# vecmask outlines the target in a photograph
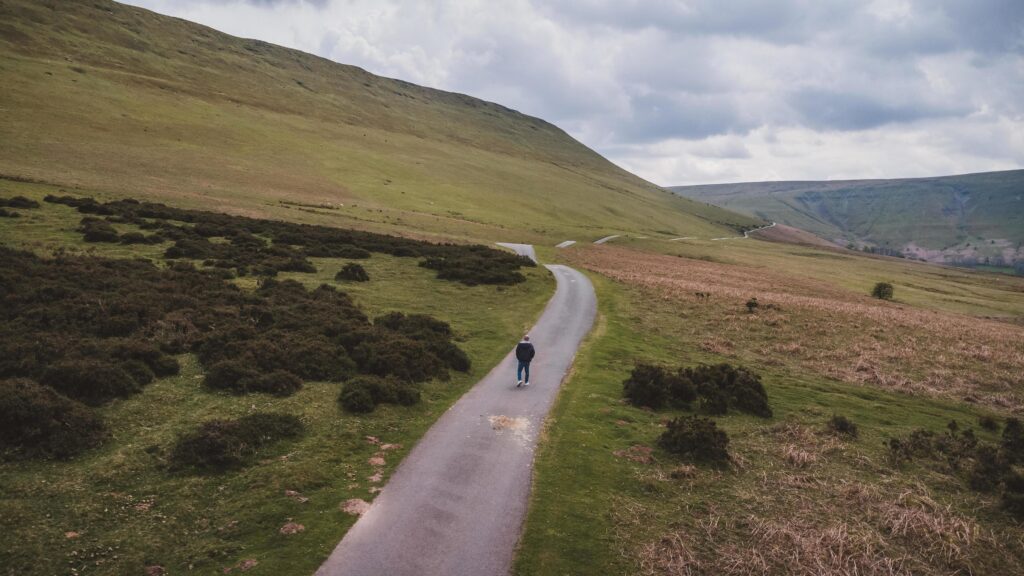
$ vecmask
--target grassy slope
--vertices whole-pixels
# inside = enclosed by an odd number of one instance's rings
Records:
[[[608,246],[541,252],[584,268],[616,271],[617,281],[592,271],[601,312],[596,330],[585,345],[551,415],[538,457],[532,503],[516,567],[516,574],[673,574],[842,573],[884,571],[884,561],[897,562],[894,573],[1017,573],[1024,564],[1018,524],[1000,510],[994,496],[974,493],[933,464],[890,465],[883,441],[921,427],[940,432],[951,419],[992,441],[994,435],[977,429],[979,415],[1007,415],[1022,399],[1024,280],[836,250],[751,240],[668,242],[620,238]],[[725,472],[702,468],[671,478],[680,461],[657,449],[652,464],[637,463],[612,454],[636,445],[653,446],[672,411],[653,413],[622,404],[622,383],[636,359],[678,365],[727,361],[754,368],[764,378],[776,417],[769,421],[734,414],[717,420],[730,435],[740,466]],[[835,412],[848,416],[860,425],[861,438],[844,443],[824,433],[825,423]],[[896,285],[896,303],[883,305],[866,297],[875,282],[884,280]],[[752,295],[783,309],[747,315],[742,304]],[[882,319],[861,312],[871,306],[883,306]],[[709,292],[710,300],[694,299],[693,291]],[[844,572],[829,563],[836,558],[846,562]],[[902,321],[905,315],[923,319],[919,325]],[[927,381],[936,387],[893,384]],[[974,334],[961,337],[951,326]]]
[[[369,416],[344,414],[336,403],[340,385],[310,382],[301,392],[284,400],[255,394],[238,397],[207,392],[200,387],[202,369],[190,355],[182,356],[183,374],[154,382],[140,395],[99,409],[114,435],[111,442],[70,462],[0,462],[0,528],[9,538],[0,551],[0,574],[57,574],[74,569],[87,574],[142,574],[144,565],[163,565],[172,573],[217,573],[245,558],[259,561],[252,574],[311,574],[355,520],[337,507],[348,498],[372,500],[369,459],[377,449],[363,439],[370,434],[403,447],[385,454],[384,481],[428,426],[501,358],[544,307],[554,285],[544,269],[529,269],[527,283],[512,287],[468,286],[434,279],[434,272],[418,267],[416,260],[375,254],[362,263],[372,278],[365,284],[338,283],[332,279],[344,260],[316,258],[317,274],[282,274],[313,286],[328,282],[349,293],[370,317],[392,310],[427,313],[452,324],[460,344],[474,362],[470,374],[454,374],[451,381],[426,383],[423,403],[413,407],[383,406]],[[300,416],[308,428],[305,437],[256,466],[238,472],[206,476],[171,475],[160,468],[160,456],[178,434],[208,419],[238,416],[256,409],[286,411]],[[0,218],[0,243],[49,254],[61,249],[114,257],[157,257],[167,246],[86,245],[75,230],[82,215],[70,208],[43,203],[40,210],[20,210],[21,219]],[[57,190],[47,185],[0,182],[0,196],[19,194],[38,199]],[[303,534],[282,536],[277,530],[290,519],[306,526]],[[302,504],[284,495],[284,490],[295,490],[311,500]],[[78,538],[66,538],[65,532],[78,532]],[[123,233],[134,226],[117,225]]]
[[[911,242],[928,249],[967,252],[968,244],[978,247],[982,256],[994,256],[1009,247],[1019,252],[1024,233],[1024,170],[1016,170],[946,177],[888,180],[801,182],[774,182],[675,187],[677,193],[744,213],[794,226],[844,244],[848,241],[900,249]]]
[[[551,124],[481,100],[375,76],[360,69],[261,42],[235,38],[195,24],[112,2],[0,0],[0,104],[6,120],[0,124],[0,173],[172,202],[178,205],[349,226],[489,240],[527,240],[549,244],[569,238],[587,240],[618,232],[705,235],[752,223],[751,219],[681,198],[621,170]],[[342,205],[341,209],[300,211],[280,206],[279,201]]]
[[[653,463],[638,463],[612,454],[636,445],[653,446],[670,411],[654,413],[622,404],[622,384],[636,358],[675,366],[736,360],[733,356],[703,351],[690,325],[700,308],[594,275],[600,302],[599,326],[578,357],[576,369],[554,408],[538,458],[534,493],[515,574],[747,574],[770,573],[817,574],[876,573],[867,567],[886,558],[898,560],[903,573],[942,574],[969,566],[978,574],[1016,573],[1024,564],[1024,552],[1012,520],[997,510],[991,497],[965,491],[960,483],[919,464],[894,469],[887,464],[882,441],[920,427],[940,432],[951,419],[971,427],[985,410],[966,404],[913,397],[849,385],[795,367],[782,356],[775,363],[749,362],[765,379],[775,416],[770,422],[738,414],[717,419],[731,437],[731,451],[740,464],[728,471],[683,468],[681,477],[671,477],[681,463],[671,455],[655,449]],[[825,422],[834,413],[846,415],[860,425],[860,439],[844,443],[824,434]],[[956,523],[963,521],[964,533],[954,534]],[[981,437],[992,441],[994,435],[981,431]],[[906,526],[895,524],[912,517]]]

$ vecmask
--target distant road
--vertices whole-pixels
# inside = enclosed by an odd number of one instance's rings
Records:
[[[611,240],[619,237],[621,235],[612,235],[600,239],[594,242],[594,244],[603,244]]]
[[[521,244],[497,242],[496,244],[503,247],[511,249],[518,254],[529,258],[536,263],[537,261],[535,250],[533,246],[529,244]]]
[[[590,329],[596,314],[596,295],[585,275],[567,266],[548,265],[557,282],[557,289],[530,335],[537,349],[529,388],[515,388],[515,355],[511,352],[432,426],[395,472],[384,489],[317,572],[317,576],[507,576],[526,513],[530,489],[534,453],[540,429],[581,342]],[[502,244],[534,259],[533,246]]]
[[[713,238],[710,240],[718,241],[723,240],[738,239],[742,239],[749,238],[749,233],[755,232],[776,226],[776,222],[772,222],[771,224],[750,230],[744,232],[743,236],[725,237],[717,238]]]

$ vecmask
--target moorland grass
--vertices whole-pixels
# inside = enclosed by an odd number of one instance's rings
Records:
[[[96,408],[108,433],[99,447],[87,450],[69,462],[34,460],[0,463],[0,481],[5,495],[0,504],[0,524],[10,543],[0,551],[0,565],[19,574],[46,574],[73,570],[104,574],[142,573],[147,565],[162,565],[172,572],[218,573],[247,559],[257,559],[259,570],[275,574],[311,574],[356,519],[337,508],[348,498],[370,499],[429,425],[495,364],[535,320],[553,290],[553,280],[544,268],[525,268],[526,281],[512,286],[470,286],[437,279],[435,272],[418,266],[413,258],[376,254],[361,262],[371,276],[370,282],[337,284],[333,279],[347,259],[310,256],[317,273],[280,272],[277,282],[297,281],[309,294],[324,283],[349,293],[354,306],[409,338],[418,333],[447,331],[466,358],[450,357],[451,362],[464,362],[467,372],[453,371],[449,381],[433,380],[420,384],[421,403],[411,406],[382,404],[370,415],[345,413],[336,401],[343,385],[311,380],[291,396],[213,394],[202,385],[206,375],[195,353],[174,355],[176,374],[155,379],[134,396]],[[262,412],[291,414],[302,422],[304,434],[259,452],[245,467],[194,474],[168,466],[177,439],[200,429],[204,422],[234,420]],[[82,215],[69,207],[43,203],[39,209],[0,224],[0,243],[48,257],[146,258],[161,264],[167,245],[86,243],[77,229]],[[256,295],[260,285],[256,276],[229,279],[243,294]],[[60,191],[45,185],[18,183],[36,200]],[[368,436],[390,444],[382,466],[371,465],[368,460],[382,450]],[[289,520],[306,526],[301,534],[283,535],[278,531]],[[139,228],[135,225],[113,222],[119,236]],[[132,354],[145,360],[145,350]]]
[[[958,570],[979,573],[1015,573],[1024,568],[1024,554],[1014,521],[995,496],[972,492],[965,480],[914,462],[895,469],[888,460],[886,442],[918,428],[939,432],[952,420],[967,424],[994,413],[971,404],[909,396],[840,382],[804,368],[782,355],[743,361],[762,376],[775,416],[767,420],[736,413],[718,417],[717,424],[729,437],[730,468],[693,465],[661,447],[644,461],[622,457],[631,446],[655,447],[665,430],[664,418],[691,414],[680,407],[653,412],[624,404],[622,384],[638,361],[666,365],[715,364],[733,357],[702,349],[690,325],[697,303],[685,304],[650,291],[591,275],[599,296],[598,326],[587,340],[549,418],[537,457],[533,496],[515,567],[516,574],[755,573],[829,574],[842,572],[940,574]],[[836,412],[857,423],[858,438],[837,437],[826,428]],[[988,430],[976,430],[978,439],[996,443],[1000,437]]]

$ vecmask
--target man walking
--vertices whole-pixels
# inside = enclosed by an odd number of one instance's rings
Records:
[[[530,363],[534,357],[535,353],[534,347],[530,341],[530,335],[525,335],[522,341],[518,343],[515,353],[518,361],[517,378],[517,387],[526,386],[530,386]],[[524,379],[524,370],[525,372],[525,382]]]

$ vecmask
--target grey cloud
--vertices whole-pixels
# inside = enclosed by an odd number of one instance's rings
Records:
[[[921,101],[909,104],[897,104],[884,102],[878,99],[858,94],[838,92],[830,90],[812,88],[795,92],[790,99],[790,103],[798,113],[804,125],[819,129],[862,130],[899,122],[910,122],[928,118],[963,115],[970,111],[966,108],[930,106]]]

